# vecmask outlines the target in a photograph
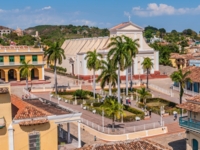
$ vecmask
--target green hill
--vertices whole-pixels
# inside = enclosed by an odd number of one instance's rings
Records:
[[[71,39],[89,37],[94,37],[105,36],[109,36],[109,30],[105,28],[103,29],[101,29],[97,27],[90,27],[85,25],[81,26],[67,25],[38,25],[40,26],[31,27],[24,30],[25,33],[31,35],[35,35],[36,31],[38,31],[42,43],[49,45],[53,42],[56,41],[60,41],[61,44],[65,39]]]

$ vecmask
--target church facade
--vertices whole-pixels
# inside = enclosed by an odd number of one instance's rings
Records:
[[[89,51],[93,51],[96,49],[98,53],[102,54],[104,58],[102,59],[107,60],[107,52],[108,54],[109,50],[107,47],[110,42],[110,38],[112,37],[124,35],[129,37],[133,39],[133,40],[138,39],[140,40],[138,42],[140,46],[138,50],[138,53],[135,58],[133,58],[134,63],[132,65],[132,72],[134,76],[142,75],[146,74],[146,70],[143,69],[142,64],[143,61],[145,57],[149,57],[152,61],[154,65],[150,72],[150,74],[158,74],[159,72],[159,52],[154,50],[155,49],[150,48],[144,39],[143,34],[143,28],[138,26],[131,22],[124,22],[109,29],[110,33],[110,37],[99,37],[89,38],[75,39],[67,40],[63,43],[62,48],[64,49],[66,57],[61,66],[65,68],[67,68],[67,73],[72,74],[86,80],[91,79],[93,74],[92,69],[91,71],[87,69],[87,60],[85,60],[86,54]],[[126,71],[124,70],[125,71],[121,71],[121,80],[125,79]],[[97,71],[96,72],[96,76],[100,74],[101,70]],[[130,73],[130,69],[129,69],[129,75]]]

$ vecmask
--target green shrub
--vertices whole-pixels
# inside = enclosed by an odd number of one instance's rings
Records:
[[[76,95],[77,98],[82,99],[86,99],[88,94],[89,93],[83,90],[76,90],[73,94],[74,98]]]

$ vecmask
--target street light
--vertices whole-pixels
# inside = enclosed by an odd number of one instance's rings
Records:
[[[163,115],[164,111],[163,113],[164,109],[164,106],[161,106],[160,109],[161,121],[161,126],[163,126]]]
[[[102,121],[103,133],[104,131],[104,110],[102,108]]]

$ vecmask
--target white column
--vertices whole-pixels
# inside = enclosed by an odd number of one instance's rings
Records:
[[[136,57],[134,59],[134,75],[138,75],[138,56],[136,54]]]
[[[86,54],[85,54],[83,55],[82,56],[82,61],[83,59],[82,64],[82,68],[81,68],[83,71],[83,75],[88,75],[87,63],[87,59],[86,61],[85,58]]]
[[[9,150],[14,150],[14,136],[13,132],[14,130],[12,124],[10,124],[8,129],[8,133],[9,143],[8,142],[9,146]]]
[[[42,80],[44,80],[44,66],[42,66]]]
[[[78,121],[78,148],[82,147],[81,146],[81,132],[80,125],[80,121]]]
[[[143,34],[141,32],[140,37],[140,49],[143,50]]]
[[[159,52],[158,51],[154,51],[154,69],[155,71],[159,71]]]

